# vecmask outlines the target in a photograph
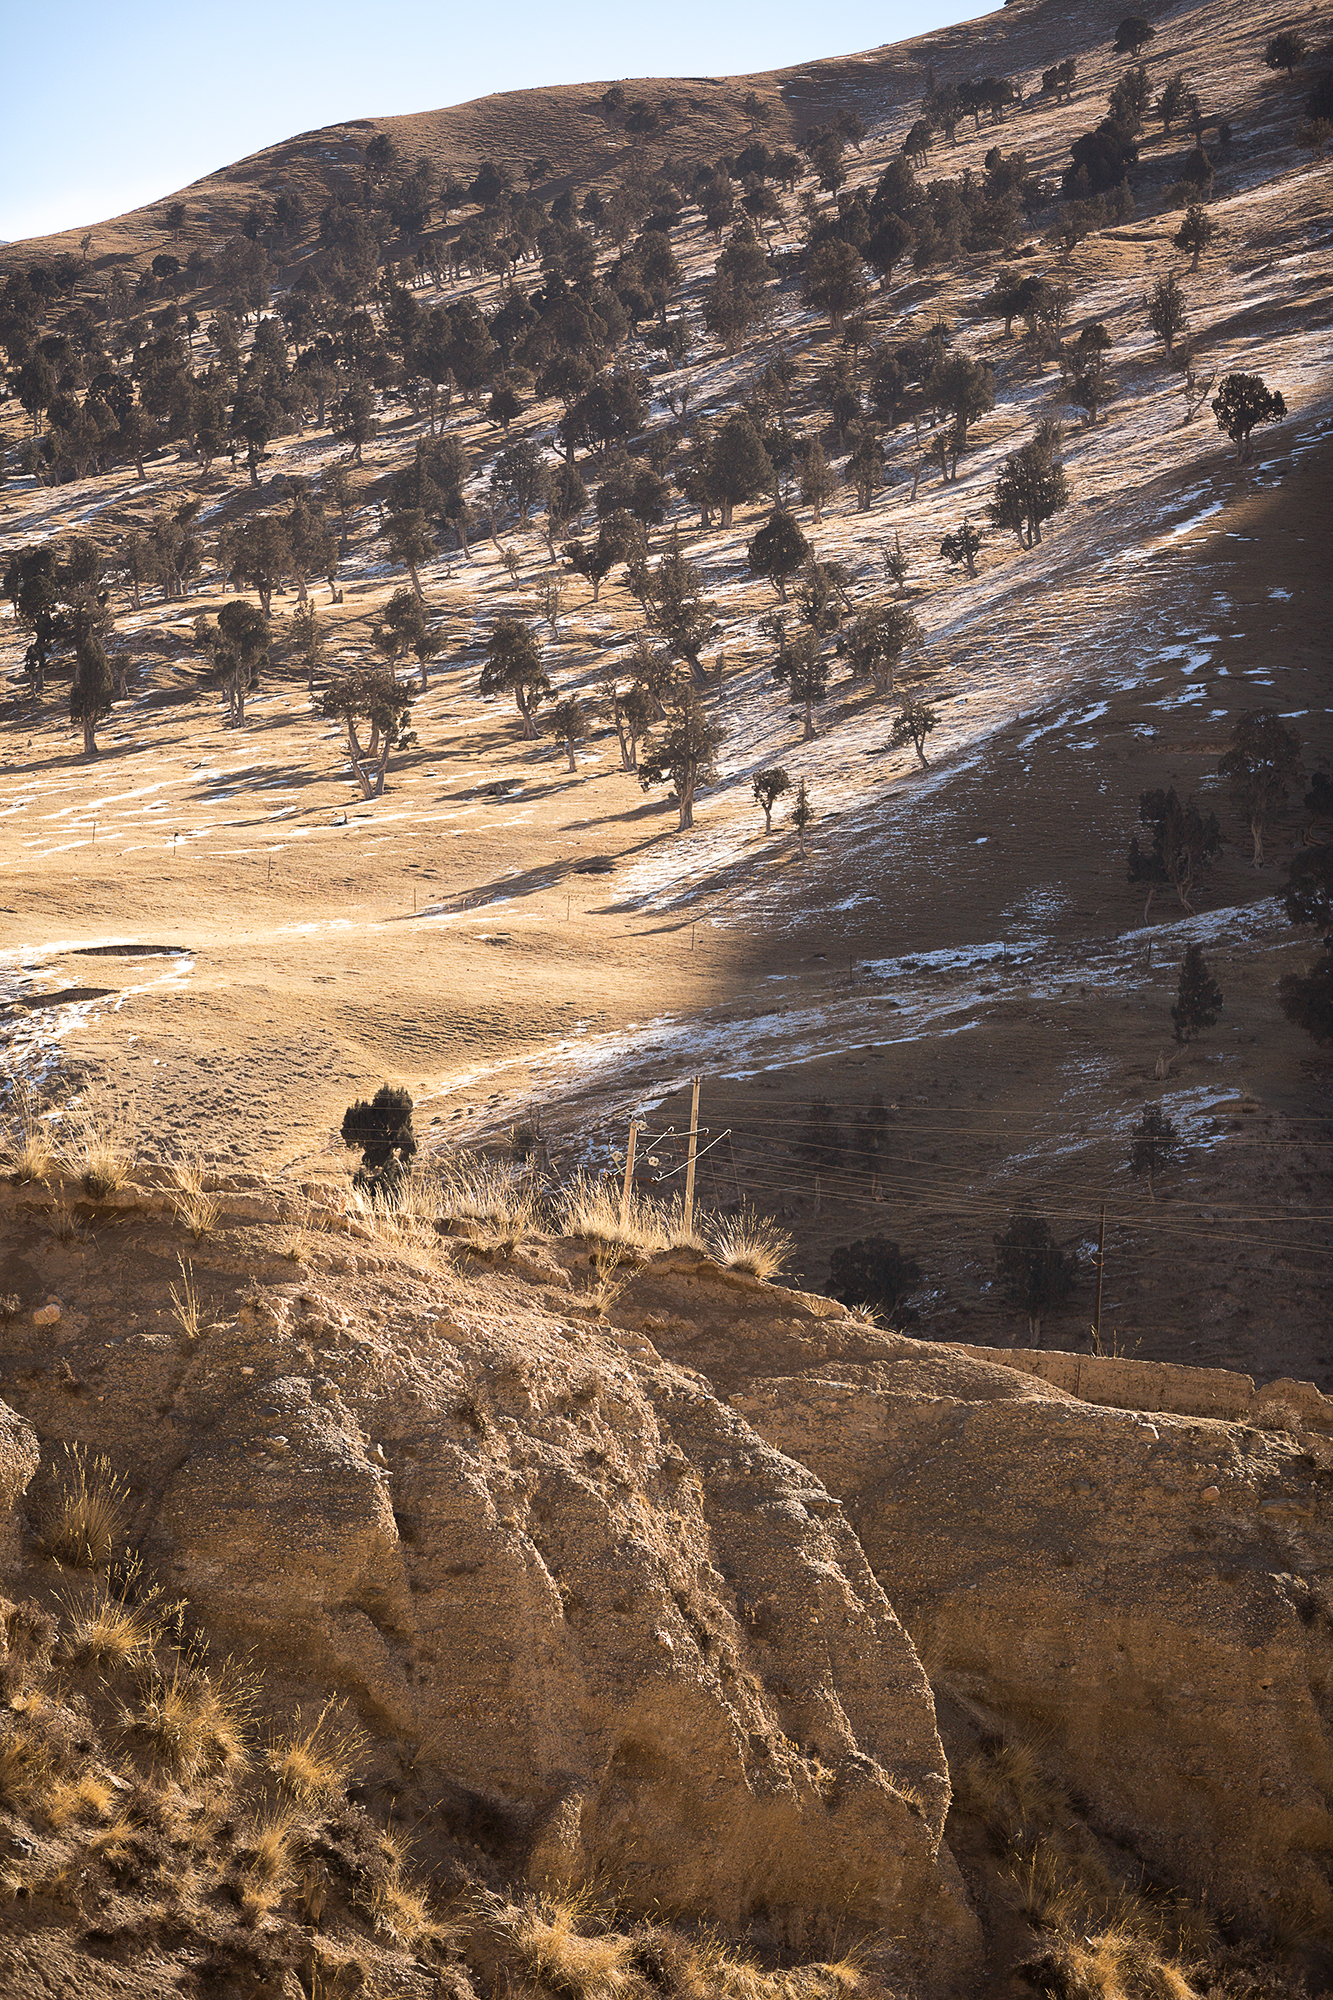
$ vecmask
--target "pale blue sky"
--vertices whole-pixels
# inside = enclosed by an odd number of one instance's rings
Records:
[[[309,0],[128,0],[118,7],[101,0],[12,0],[4,40],[6,88],[0,123],[0,238],[10,239],[95,223],[169,193],[265,145],[340,119],[421,111],[506,89],[640,75],[723,74],[771,68],[872,47],[991,11],[986,0],[831,0],[726,6],[715,0],[574,0],[574,4],[429,5],[425,0],[381,0],[371,5]]]

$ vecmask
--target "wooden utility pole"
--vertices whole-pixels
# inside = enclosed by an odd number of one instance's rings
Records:
[[[692,1228],[698,1131],[698,1117],[701,1080],[697,1075],[693,1082],[691,1118],[688,1140],[688,1150],[684,1204],[684,1231],[688,1234]]]
[[[1097,1281],[1095,1319],[1095,1349],[1100,1352],[1101,1338],[1105,1235],[1106,1223],[1106,1207],[1103,1203],[1100,1213],[1099,1237],[1097,1259]]]
[[[623,1231],[628,1225],[634,1170],[638,1125],[632,1120],[629,1127],[626,1165],[620,1213],[620,1225]]]

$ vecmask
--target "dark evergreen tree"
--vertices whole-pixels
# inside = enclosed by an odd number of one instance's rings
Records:
[[[786,602],[788,581],[810,557],[811,549],[794,516],[785,508],[775,508],[768,521],[747,546],[747,562],[751,574],[768,578],[775,586],[781,601]]]
[[[1136,837],[1131,843],[1128,864],[1128,881],[1148,886],[1143,921],[1147,923],[1158,887],[1173,887],[1185,912],[1195,914],[1191,896],[1203,868],[1221,851],[1221,837],[1215,814],[1201,814],[1192,798],[1182,805],[1173,789],[1165,792],[1159,789],[1142,793],[1139,803],[1139,822],[1151,832],[1151,845],[1145,853]]]
[[[1301,737],[1272,709],[1261,709],[1238,718],[1232,730],[1231,748],[1218,764],[1219,775],[1232,781],[1252,834],[1254,867],[1263,865],[1265,832],[1288,797],[1288,788],[1300,770]]]
[[[1175,1041],[1182,1046],[1189,1043],[1202,1029],[1213,1026],[1224,1003],[1221,989],[1213,979],[1201,945],[1193,943],[1188,945],[1181,963],[1176,1001],[1171,1010]]]
[[[543,667],[538,643],[531,629],[517,620],[502,617],[493,627],[487,643],[487,661],[480,678],[480,694],[485,697],[501,692],[512,692],[522,723],[522,734],[525,740],[535,740],[537,734],[536,713],[542,701],[552,695],[552,685]]]
[[[414,1106],[409,1091],[384,1083],[371,1101],[357,1100],[347,1108],[340,1130],[345,1147],[362,1149],[362,1164],[355,1177],[356,1186],[388,1192],[405,1171],[417,1148],[412,1122]]]
[[[693,807],[697,786],[711,778],[714,752],[722,740],[723,731],[709,720],[691,685],[686,683],[676,687],[660,731],[645,741],[637,763],[640,782],[644,789],[669,782],[678,808],[678,832],[693,827]]]
[[[781,767],[772,767],[755,772],[752,782],[752,795],[763,811],[765,818],[765,834],[772,834],[772,812],[778,798],[791,788],[787,771]]]
[[[1212,406],[1218,426],[1236,445],[1240,460],[1247,459],[1252,431],[1261,425],[1284,418],[1288,412],[1281,392],[1270,391],[1259,375],[1234,372],[1224,377]]]
[[[1145,1173],[1149,1176],[1150,1196],[1155,1198],[1155,1182],[1158,1174],[1178,1164],[1181,1150],[1179,1133],[1173,1122],[1157,1105],[1146,1108],[1131,1137],[1129,1164],[1132,1172],[1137,1178]]]
[[[1005,1232],[996,1237],[996,1273],[1003,1301],[1026,1315],[1033,1344],[1040,1345],[1042,1319],[1063,1304],[1072,1292],[1078,1271],[1075,1254],[1060,1249],[1053,1240],[1047,1222],[1030,1214],[1015,1214]]]
[[[920,1317],[907,1301],[922,1277],[920,1262],[903,1254],[898,1243],[880,1235],[837,1246],[831,1254],[828,1294],[851,1307],[869,1310],[900,1331]]]

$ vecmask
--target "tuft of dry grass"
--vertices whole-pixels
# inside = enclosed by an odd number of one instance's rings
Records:
[[[301,1730],[299,1707],[292,1732],[272,1738],[264,1752],[264,1763],[282,1788],[306,1804],[318,1805],[345,1793],[354,1760],[366,1741],[360,1730],[338,1731],[329,1725],[344,1706],[339,1699],[328,1700],[309,1729]]]
[[[559,1191],[556,1202],[557,1226],[562,1234],[649,1254],[671,1248],[683,1247],[706,1250],[706,1240],[696,1227],[685,1228],[683,1201],[679,1196],[663,1203],[632,1189],[628,1203],[622,1202],[623,1189],[619,1183],[580,1172]]]
[[[792,1237],[771,1218],[743,1208],[737,1216],[725,1220],[719,1219],[708,1229],[706,1239],[713,1256],[725,1267],[750,1274],[766,1282],[781,1273],[794,1248]]]
[[[74,1569],[105,1569],[123,1543],[130,1489],[104,1454],[91,1455],[83,1444],[65,1444],[51,1475],[51,1488],[40,1513],[38,1541],[42,1553],[50,1559]]]
[[[192,1344],[198,1341],[202,1328],[202,1304],[194,1276],[193,1265],[178,1255],[177,1260],[181,1275],[179,1288],[174,1282],[169,1288],[172,1313],[184,1338]]]
[[[531,1165],[511,1160],[495,1160],[464,1153],[440,1161],[434,1188],[438,1215],[447,1221],[476,1223],[484,1226],[490,1247],[513,1246],[540,1227],[540,1190]]]
[[[117,1591],[102,1583],[84,1598],[67,1591],[61,1600],[65,1616],[59,1643],[59,1657],[62,1663],[78,1667],[94,1666],[114,1670],[132,1664],[150,1651],[158,1635],[151,1608],[160,1591],[149,1591],[144,1602],[129,1602],[129,1592],[137,1579],[138,1564],[133,1564]]]
[[[56,1153],[49,1122],[42,1112],[39,1095],[25,1080],[17,1078],[12,1081],[7,1107],[9,1127],[0,1159],[4,1169],[20,1184],[42,1184],[49,1180],[57,1164]]]
[[[179,1783],[189,1785],[217,1771],[239,1771],[248,1761],[244,1732],[252,1706],[248,1685],[226,1664],[215,1674],[185,1667],[177,1660],[168,1678],[154,1663],[142,1674],[137,1705],[120,1710],[120,1728],[127,1738],[143,1743]]]
[[[206,1188],[206,1170],[202,1153],[196,1152],[177,1161],[173,1167],[175,1186],[171,1199],[175,1218],[189,1231],[196,1243],[210,1233],[217,1223],[221,1210],[220,1197]]]
[[[514,1948],[522,1970],[551,1991],[570,2000],[609,2000],[639,1985],[632,1938],[599,1927],[590,1897],[546,1893],[520,1909],[514,1932]]]
[[[54,1831],[70,1823],[91,1819],[100,1819],[107,1811],[115,1795],[113,1786],[96,1771],[86,1770],[71,1777],[56,1777],[46,1787],[42,1800],[42,1806],[47,1822]]]
[[[370,1894],[369,1908],[372,1921],[376,1928],[402,1947],[416,1947],[437,1937],[441,1931],[424,1892],[408,1882],[396,1868],[386,1879],[376,1884]]]
[[[61,1130],[61,1152],[72,1171],[81,1178],[85,1193],[93,1200],[104,1199],[127,1184],[137,1153],[137,1116],[133,1099],[123,1099],[116,1091],[100,1086],[90,1089],[79,1103],[67,1108]]]

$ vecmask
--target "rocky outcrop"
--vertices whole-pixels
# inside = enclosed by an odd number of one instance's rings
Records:
[[[19,1547],[19,1526],[15,1509],[39,1467],[39,1453],[37,1439],[32,1427],[7,1404],[0,1402],[0,1578],[8,1573],[17,1559]]]
[[[773,1445],[801,1456],[844,1501],[877,1576],[911,1632],[935,1682],[1039,1740],[1097,1823],[1168,1877],[1263,1921],[1279,1891],[1325,1934],[1333,1919],[1327,1857],[1333,1849],[1333,1520],[1328,1476],[1290,1436],[1215,1421],[1087,1405],[1026,1375],[961,1355],[951,1383],[949,1350],[922,1348],[919,1372],[908,1363],[754,1383],[733,1402]]]
[[[174,1246],[158,1218],[139,1215],[56,1268],[64,1311],[43,1346],[22,1329],[5,1357],[10,1388],[48,1438],[95,1442],[134,1480],[134,1536],[157,1574],[225,1644],[253,1653],[294,1688],[349,1693],[378,1744],[385,1773],[408,1769],[429,1798],[446,1798],[451,1828],[536,1886],[612,1882],[627,1906],[673,1908],[816,1956],[851,1929],[896,1937],[898,1969],[943,1992],[966,1982],[980,1936],[942,1834],[951,1792],[927,1676],[839,1506],[814,1473],[768,1444],[696,1374],[668,1364],[641,1333],[592,1327],[512,1277],[449,1277],[366,1250],[324,1248],[318,1275],[297,1283],[246,1239],[198,1245],[195,1276],[212,1321],[193,1341],[160,1308]]]

